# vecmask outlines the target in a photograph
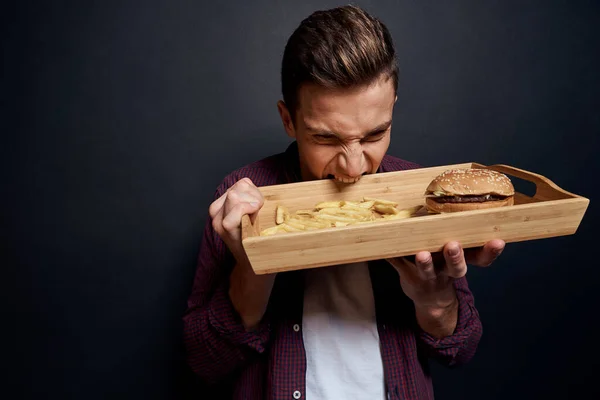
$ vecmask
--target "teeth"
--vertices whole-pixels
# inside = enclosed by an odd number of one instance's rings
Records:
[[[360,176],[353,178],[346,178],[335,176],[335,179],[340,182],[347,183],[354,183],[360,180],[361,176]]]

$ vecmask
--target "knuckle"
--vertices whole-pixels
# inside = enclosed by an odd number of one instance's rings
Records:
[[[213,230],[220,234],[222,226],[218,220],[213,218],[211,225],[212,225]]]
[[[245,177],[244,177],[237,182],[236,185],[237,186],[241,188],[246,189],[251,186],[251,181],[249,178]]]
[[[217,214],[219,210],[219,208],[216,200],[215,202],[211,203],[211,204],[209,207],[209,214],[211,218],[214,218]]]
[[[240,193],[238,191],[234,190],[230,191],[227,196],[226,202],[230,203],[232,202],[236,203],[235,202],[239,201],[240,197]]]
[[[239,228],[241,224],[241,218],[243,214],[244,209],[244,205],[240,203],[234,206],[230,211],[227,216],[223,218],[222,224],[224,229],[229,232],[232,232]]]
[[[223,229],[228,232],[230,232],[236,228],[235,222],[230,219],[226,220],[224,220],[222,226],[223,224]]]

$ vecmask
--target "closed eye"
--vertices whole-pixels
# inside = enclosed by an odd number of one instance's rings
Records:
[[[373,142],[381,140],[385,135],[387,133],[388,129],[383,129],[385,130],[381,130],[374,132],[371,133],[363,139],[363,141],[368,142]]]
[[[339,140],[338,139],[337,137],[333,135],[321,134],[312,135],[312,136],[317,142],[322,143],[326,143],[328,144],[335,143]]]
[[[335,139],[335,137],[331,135],[312,135],[315,137],[322,140],[331,140]]]

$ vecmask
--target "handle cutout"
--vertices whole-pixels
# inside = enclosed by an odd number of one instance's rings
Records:
[[[532,198],[536,195],[537,190],[537,186],[534,182],[510,175],[507,175],[513,184],[515,191],[525,195]]]

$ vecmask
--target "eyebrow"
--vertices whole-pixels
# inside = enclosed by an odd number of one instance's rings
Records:
[[[392,120],[388,120],[372,129],[364,134],[365,137],[371,136],[382,132],[388,129],[392,125]],[[331,131],[318,129],[310,126],[305,122],[306,129],[312,132],[316,135],[328,137],[339,137],[340,135],[336,133]]]

